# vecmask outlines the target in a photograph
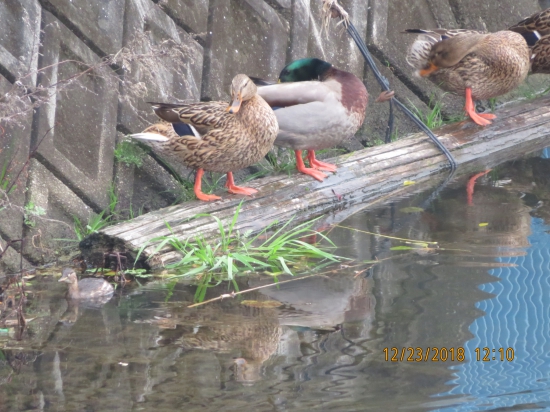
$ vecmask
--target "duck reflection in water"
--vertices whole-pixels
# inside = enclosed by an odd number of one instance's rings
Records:
[[[239,303],[225,302],[220,306],[215,305],[196,311],[187,312],[184,316],[173,319],[174,327],[167,330],[165,320],[157,319],[152,323],[163,325],[163,329],[157,342],[158,346],[177,345],[190,352],[199,351],[204,351],[215,354],[222,368],[227,371],[231,371],[232,379],[246,386],[251,385],[263,379],[266,365],[271,357],[277,353],[278,344],[281,336],[281,331],[276,310],[271,308],[260,308],[243,306]]]

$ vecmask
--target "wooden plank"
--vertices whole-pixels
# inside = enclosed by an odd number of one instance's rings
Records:
[[[389,144],[361,150],[332,160],[339,165],[338,172],[322,182],[318,182],[307,176],[297,174],[272,176],[256,180],[246,184],[261,191],[254,197],[245,199],[235,228],[243,232],[248,231],[257,232],[273,221],[285,222],[293,215],[297,223],[337,209],[354,210],[392,193],[417,190],[417,186],[404,187],[404,181],[425,182],[448,167],[448,162],[427,137],[419,133]],[[482,128],[468,121],[444,127],[436,131],[439,138],[454,155],[459,165],[457,175],[469,172],[477,167],[487,167],[536,149],[544,147],[550,143],[550,98],[543,98],[498,111],[498,119],[490,126]],[[83,241],[81,245],[82,251],[97,250],[128,252],[132,254],[156,237],[171,234],[165,223],[170,225],[174,234],[182,238],[192,237],[199,233],[207,237],[216,236],[218,226],[211,217],[189,218],[202,213],[208,213],[228,223],[244,196],[222,194],[224,200],[212,203],[193,201],[165,208],[107,228]],[[179,259],[178,254],[166,248],[152,260],[153,266],[160,266]],[[145,256],[149,257],[154,247],[151,243],[145,250]]]

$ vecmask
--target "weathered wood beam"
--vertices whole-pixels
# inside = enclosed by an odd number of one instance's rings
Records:
[[[297,223],[331,211],[344,209],[350,212],[341,214],[341,219],[359,207],[363,207],[389,194],[418,191],[418,183],[424,182],[448,167],[447,160],[423,134],[416,134],[392,143],[358,151],[332,159],[339,165],[338,171],[323,182],[314,181],[311,177],[297,174],[272,176],[252,181],[249,185],[261,191],[254,197],[245,199],[235,228],[241,232],[250,231],[257,232],[273,221],[284,222],[294,216]],[[500,110],[497,118],[491,126],[482,128],[468,121],[446,126],[436,131],[439,138],[453,154],[459,164],[457,175],[492,166],[501,162],[544,147],[550,143],[550,98],[541,98],[513,107]],[[232,219],[237,206],[244,196],[222,194],[224,200],[212,203],[193,201],[165,208],[104,229],[100,233],[91,236],[81,243],[81,249],[100,248],[130,253],[135,256],[136,251],[156,237],[170,234],[167,223],[177,237],[188,238],[200,234],[206,237],[217,236],[217,223],[210,217],[191,218],[198,214],[209,213],[227,223]],[[155,267],[178,260],[180,255],[166,247],[149,262]],[[144,251],[144,256],[150,257],[155,247],[150,243]],[[404,187],[404,181],[415,181],[416,185]]]

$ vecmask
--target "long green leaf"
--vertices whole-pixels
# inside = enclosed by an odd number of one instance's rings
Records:
[[[201,265],[203,266],[198,267],[181,274],[175,275],[169,278],[169,279],[181,277],[190,277],[202,272],[204,272],[207,270],[207,266],[205,265]]]
[[[280,262],[284,271],[289,274],[293,276],[294,276],[293,274],[287,266],[283,257],[279,257],[278,259]]]
[[[249,255],[245,255],[238,253],[233,253],[232,256],[236,259],[244,264],[251,269],[253,269],[253,267],[249,264],[253,263],[260,266],[264,266],[268,267],[269,265],[264,262],[257,259]]]

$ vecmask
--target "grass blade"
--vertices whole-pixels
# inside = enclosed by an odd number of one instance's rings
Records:
[[[279,260],[284,271],[284,272],[289,274],[293,276],[294,276],[293,274],[287,266],[283,257],[278,257],[278,261]]]

